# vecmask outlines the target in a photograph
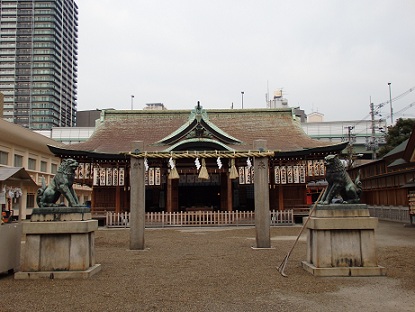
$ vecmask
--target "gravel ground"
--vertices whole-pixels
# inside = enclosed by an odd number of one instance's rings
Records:
[[[389,311],[415,311],[415,227],[405,227],[400,223],[380,222],[376,235],[379,264],[388,269],[388,277],[334,277],[329,278],[315,277],[303,270],[299,264],[306,258],[306,243],[303,235],[291,256],[285,271],[289,278],[283,278],[276,269],[287,254],[300,230],[299,226],[287,227],[272,227],[271,232],[273,249],[257,250],[251,248],[255,243],[255,229],[231,227],[219,228],[185,228],[147,229],[145,233],[146,251],[129,251],[129,231],[125,229],[101,229],[96,232],[96,253],[97,263],[101,263],[103,270],[88,280],[14,280],[12,275],[0,275],[1,300],[0,311],[206,311],[291,311]]]

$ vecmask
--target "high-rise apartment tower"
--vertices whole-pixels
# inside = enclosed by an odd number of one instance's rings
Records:
[[[49,129],[62,126],[76,126],[77,74],[78,8],[74,0],[0,0],[0,90],[4,95],[4,105],[3,118],[7,120],[31,129]]]

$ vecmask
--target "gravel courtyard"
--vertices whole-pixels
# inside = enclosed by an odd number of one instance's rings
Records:
[[[415,227],[405,227],[400,223],[380,222],[376,233],[379,264],[387,267],[387,277],[316,278],[302,269],[299,263],[305,259],[306,247],[304,234],[292,254],[285,271],[289,278],[284,278],[278,273],[277,268],[291,247],[300,230],[300,226],[286,227],[272,227],[271,232],[273,249],[257,250],[251,248],[255,243],[255,228],[249,227],[146,229],[145,238],[147,250],[143,251],[129,251],[129,229],[99,229],[96,233],[96,257],[103,270],[88,280],[14,280],[12,275],[0,275],[1,303],[0,311],[214,311],[364,311],[415,311]]]

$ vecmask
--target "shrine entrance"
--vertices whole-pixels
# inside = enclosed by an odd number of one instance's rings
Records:
[[[178,197],[179,203],[179,211],[216,211],[220,209],[220,185],[199,185],[195,184],[193,185],[179,186],[179,193]]]

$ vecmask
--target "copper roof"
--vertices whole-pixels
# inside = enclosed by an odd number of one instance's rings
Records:
[[[290,109],[253,109],[235,110],[206,110],[209,121],[226,134],[242,142],[227,144],[230,149],[247,151],[253,149],[253,140],[262,139],[267,141],[266,146],[268,150],[285,152],[292,151],[298,151],[334,145],[329,142],[324,142],[310,138],[303,130]],[[67,150],[87,151],[91,152],[117,154],[131,151],[133,141],[143,141],[145,150],[151,152],[164,151],[170,147],[154,144],[176,131],[188,122],[192,111],[188,110],[140,111],[121,111],[111,110],[103,112],[103,119],[94,134],[85,142],[67,146]]]

